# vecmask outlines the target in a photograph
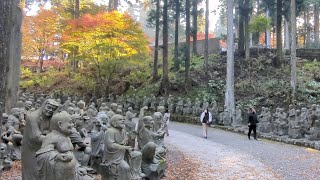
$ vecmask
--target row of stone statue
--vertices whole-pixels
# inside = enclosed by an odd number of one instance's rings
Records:
[[[165,153],[166,155],[166,148],[163,141],[165,133],[166,123],[163,117],[164,107],[159,106],[157,112],[152,111],[152,116],[145,115],[146,107],[141,108],[137,124],[133,121],[137,115],[133,113],[132,107],[128,107],[128,111],[124,113],[123,105],[109,102],[101,102],[99,106],[92,102],[87,108],[83,100],[75,101],[69,98],[61,105],[59,99],[48,99],[45,97],[34,100],[34,97],[24,95],[18,103],[19,107],[12,109],[9,115],[3,114],[2,118],[1,149],[1,170],[10,168],[12,164],[12,160],[17,160],[21,158],[22,164],[22,175],[24,180],[35,179],[95,179],[97,173],[101,175],[103,179],[131,180],[146,179],[160,179],[164,174],[166,166]],[[38,103],[42,105],[39,107],[35,107]]]
[[[94,96],[89,97],[84,95],[80,98],[76,96],[73,97],[73,103],[76,104],[81,98],[86,104],[90,104],[93,102],[100,107],[101,103],[105,102],[107,103],[114,102],[121,106],[126,110],[130,107],[136,110],[146,106],[150,109],[155,110],[160,106],[166,107],[171,112],[177,114],[188,115],[192,115],[199,116],[204,108],[208,108],[212,110],[216,115],[218,112],[217,105],[216,101],[205,98],[205,97],[200,100],[199,98],[195,98],[193,101],[189,98],[184,99],[180,97],[175,97],[171,95],[167,97],[155,97],[152,93],[149,97],[147,96],[139,96],[135,95],[129,96],[122,96],[110,94],[107,97],[103,96],[101,98],[97,98]],[[52,94],[51,97],[55,98],[59,102],[63,101],[64,102],[71,98],[64,95],[58,95]],[[44,94],[38,94],[36,99],[43,99]],[[26,97],[23,98],[27,99]]]
[[[259,117],[258,131],[265,133],[272,133],[281,136],[287,135],[291,138],[296,139],[302,138],[306,138],[311,141],[320,140],[320,105],[313,104],[308,110],[307,108],[295,109],[293,105],[290,105],[287,113],[284,108],[276,108],[275,114],[271,114],[269,108],[263,107]]]

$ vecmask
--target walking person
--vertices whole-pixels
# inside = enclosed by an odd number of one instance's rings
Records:
[[[250,140],[251,133],[253,130],[254,138],[255,140],[259,140],[257,139],[256,130],[257,124],[258,122],[256,113],[255,109],[251,108],[249,108],[248,126],[249,127],[248,138]]]
[[[168,128],[171,115],[171,114],[167,108],[163,117],[164,127],[166,135],[169,136],[169,133]]]
[[[208,126],[212,121],[212,115],[208,110],[208,108],[206,108],[202,113],[200,117],[200,122],[202,123],[203,131],[203,136],[206,140],[207,139],[208,131],[207,133],[208,127]]]

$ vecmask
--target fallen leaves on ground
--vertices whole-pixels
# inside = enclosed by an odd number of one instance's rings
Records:
[[[14,161],[13,163],[13,167],[9,170],[7,170],[3,171],[0,177],[0,180],[21,180],[22,178],[21,162],[19,161]]]

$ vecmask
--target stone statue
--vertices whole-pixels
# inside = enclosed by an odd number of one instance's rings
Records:
[[[174,105],[175,101],[174,103],[174,97],[171,95],[170,94],[167,100],[168,108],[168,110],[171,112],[175,111],[174,110]]]
[[[25,180],[37,180],[37,175],[38,173],[35,167],[37,167],[37,163],[35,153],[40,149],[42,142],[45,137],[50,131],[50,120],[53,115],[54,111],[58,108],[59,104],[55,101],[50,99],[44,101],[43,105],[37,110],[27,115],[26,122],[26,126],[24,132],[23,144],[22,149],[22,156],[21,160],[22,166],[22,179]]]
[[[99,167],[100,169],[100,165],[102,162],[102,160],[104,148],[104,130],[102,129],[103,125],[101,120],[99,119],[95,119],[94,124],[95,125],[93,130],[89,133],[88,134],[91,140],[91,150],[92,148],[91,155],[91,166],[95,169],[97,169],[101,174]]]
[[[73,150],[73,146],[68,136],[71,135],[73,127],[71,116],[66,112],[64,111],[54,115],[50,121],[50,128],[53,130],[43,138],[41,149],[36,152],[37,163],[37,167],[39,178],[41,180],[76,179],[76,160],[72,152]]]
[[[302,125],[301,122],[300,110],[296,110],[294,114],[295,114],[295,118],[294,120],[292,119],[289,120],[289,126],[288,133],[289,137],[294,139],[298,139],[303,137],[303,130],[301,126]]]
[[[224,110],[220,115],[220,123],[221,123],[226,126],[230,126],[232,122],[230,114],[228,109],[227,108],[226,106]]]
[[[140,110],[138,128],[138,136],[137,141],[138,139],[138,145],[141,150],[148,142],[153,142],[155,143],[159,146],[157,146],[157,153],[156,151],[157,156],[161,158],[162,156],[163,158],[166,153],[166,149],[163,144],[162,141],[163,137],[164,139],[165,132],[161,131],[155,132],[153,128],[153,118],[150,116],[144,116],[144,111],[147,110],[147,107],[145,107]],[[156,143],[161,143],[159,144]]]
[[[120,115],[114,115],[110,120],[111,127],[105,132],[105,136],[104,143],[105,145],[103,159],[103,164],[101,164],[105,169],[102,174],[102,179],[105,180],[113,179],[122,180],[132,180],[134,175],[131,173],[135,170],[131,170],[129,163],[125,161],[126,157],[126,153],[130,153],[133,151],[133,147],[127,145],[128,141],[128,138],[126,134],[124,122],[124,117]],[[135,160],[139,160],[138,155],[141,159],[141,153],[136,152]],[[136,167],[133,169],[141,169],[140,167]],[[134,162],[131,163],[134,164]],[[138,165],[140,164],[135,164]]]
[[[107,112],[107,115],[111,118],[112,118],[113,114],[114,116],[116,111],[118,107],[119,106],[115,103],[112,103],[110,106],[110,111]]]
[[[178,114],[182,114],[183,112],[183,101],[179,96],[178,100],[175,112]]]
[[[163,108],[166,104],[165,99],[162,97],[160,97],[158,106],[163,106]]]
[[[151,142],[148,142],[142,149],[142,163],[141,168],[143,173],[146,175],[147,179],[154,180],[160,180],[160,178],[164,175],[166,166],[163,159],[161,163],[156,157],[156,152],[157,146],[155,143]]]
[[[287,114],[285,113],[283,108],[280,108],[279,111],[278,123],[276,129],[277,127],[277,133],[275,134],[278,134],[280,136],[287,135],[288,133],[288,127]]]
[[[236,117],[235,121],[233,121],[231,125],[234,127],[240,127],[242,123],[243,119],[242,118],[242,113],[240,108],[239,107],[238,105],[236,108]]]
[[[192,113],[192,108],[191,110],[192,104],[192,103],[190,99],[191,98],[187,98],[185,105],[184,103],[183,114],[186,114],[187,115]]]
[[[8,154],[7,149],[7,145],[3,143],[0,143],[0,176],[3,170],[7,170],[11,168],[12,166],[12,162],[10,158],[9,158],[7,154]]]
[[[320,122],[319,120],[315,120],[314,125],[308,132],[309,136],[308,139],[312,141],[319,141],[320,139]]]
[[[137,136],[136,127],[136,123],[131,120],[136,116],[136,115],[132,113],[132,109],[133,108],[129,107],[127,112],[126,113],[125,122],[124,122],[126,129],[126,130],[128,134],[128,145],[132,147],[135,147],[135,141]]]
[[[261,114],[259,116],[259,120],[260,118],[259,124],[257,128],[257,129],[259,132],[268,133],[273,132],[274,128],[274,123],[272,121],[272,116],[270,111],[269,108],[264,108],[263,106]]]
[[[150,102],[150,109],[156,110],[154,109],[156,109],[156,97],[152,94],[151,93]]]

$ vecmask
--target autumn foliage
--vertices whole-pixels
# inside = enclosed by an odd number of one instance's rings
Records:
[[[62,35],[62,47],[68,55],[69,60],[79,62],[81,70],[86,69],[86,78],[90,77],[93,78],[96,83],[104,86],[106,88],[101,91],[109,91],[109,85],[114,81],[116,77],[127,72],[135,71],[145,63],[146,58],[148,55],[148,42],[139,24],[128,15],[113,11],[115,12],[103,13],[99,13],[95,15],[86,14],[77,19],[71,20]]]

